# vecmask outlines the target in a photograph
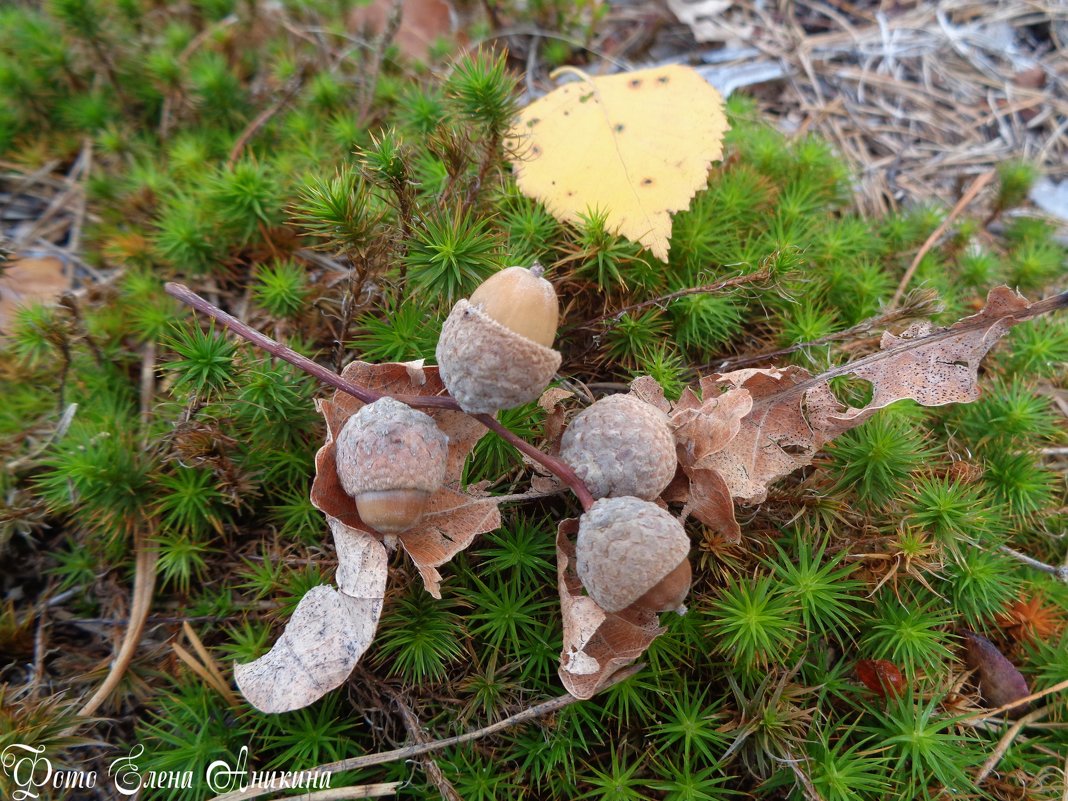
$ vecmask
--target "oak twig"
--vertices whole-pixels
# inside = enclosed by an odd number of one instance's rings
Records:
[[[229,330],[271,354],[297,367],[327,385],[351,395],[365,403],[372,403],[385,395],[348,381],[336,373],[267,336],[211,303],[182,284],[171,282],[166,284],[165,291],[173,297],[215,320]],[[572,491],[585,510],[593,504],[594,498],[579,476],[561,460],[545,453],[516,435],[488,414],[473,414],[471,416],[564,481]],[[417,408],[432,408],[462,411],[456,401],[448,395],[427,396],[407,395],[390,395],[395,399]]]

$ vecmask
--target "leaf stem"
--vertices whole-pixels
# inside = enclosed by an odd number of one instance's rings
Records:
[[[181,283],[169,282],[164,286],[167,293],[195,310],[212,318],[229,330],[271,354],[297,367],[325,384],[348,394],[368,404],[383,398],[383,394],[348,381],[336,373],[267,336],[211,303]],[[572,491],[586,511],[593,504],[594,498],[580,477],[561,460],[541,451],[512,432],[489,414],[473,414],[472,417],[564,481]],[[445,409],[463,411],[451,396],[390,395],[395,399],[414,407]]]

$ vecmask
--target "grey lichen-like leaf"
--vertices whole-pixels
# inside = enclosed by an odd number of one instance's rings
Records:
[[[234,666],[234,675],[240,691],[255,708],[268,713],[287,712],[307,706],[342,684],[346,680],[374,637],[382,609],[387,573],[387,555],[384,545],[366,533],[331,519],[339,560],[337,576],[340,591],[326,585],[315,586],[304,595],[281,636],[268,653],[253,662]]]

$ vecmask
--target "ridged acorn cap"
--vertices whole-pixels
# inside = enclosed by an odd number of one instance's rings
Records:
[[[362,407],[347,420],[336,441],[336,462],[338,477],[345,492],[354,497],[363,493],[393,490],[416,490],[433,494],[444,482],[447,461],[448,439],[430,416],[392,398],[385,397]]]
[[[690,542],[681,523],[668,512],[651,502],[632,497],[598,499],[580,519],[576,545],[576,571],[591,598],[607,612],[617,612],[631,605],[688,558]]]
[[[562,436],[560,457],[580,476],[595,498],[629,496],[652,500],[660,495],[675,475],[677,464],[675,438],[666,413],[631,395],[620,394],[609,396],[597,401],[574,418]]]
[[[439,373],[447,389],[463,410],[469,413],[492,413],[500,409],[512,408],[537,399],[554,376],[561,362],[560,353],[517,334],[494,320],[466,300],[459,300],[443,325],[436,349]]]

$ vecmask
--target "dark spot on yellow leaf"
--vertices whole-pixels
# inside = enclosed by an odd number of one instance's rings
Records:
[[[538,123],[540,122],[540,118],[533,118],[528,121],[527,125],[532,128],[533,127]]]
[[[576,193],[572,190],[570,190],[566,193],[568,197],[573,197],[575,194]]]
[[[570,115],[570,111],[568,110],[566,110],[563,112],[563,116],[568,116]]]
[[[617,123],[614,127],[614,131],[618,133],[623,131],[625,126],[621,123]]]
[[[629,83],[630,88],[639,88],[642,84],[642,79],[632,79]]]
[[[663,85],[663,84],[667,84],[669,82],[669,78],[666,76],[661,76],[657,78],[657,83]]]
[[[536,156],[540,155],[542,151],[541,147],[537,145],[536,145],[532,147],[532,153]]]
[[[648,186],[653,184],[653,179],[651,178],[646,177],[641,181],[641,185],[644,186]]]

